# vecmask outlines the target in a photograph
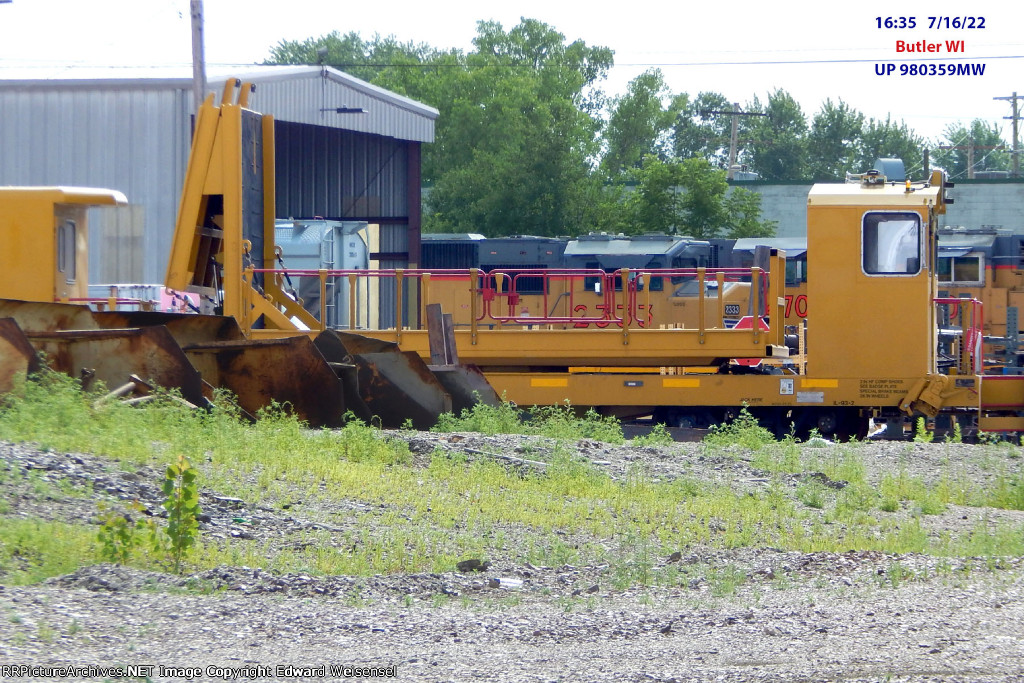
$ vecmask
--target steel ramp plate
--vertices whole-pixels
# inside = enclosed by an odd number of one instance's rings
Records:
[[[373,415],[369,408],[364,402],[359,390],[358,368],[354,365],[349,363],[336,362],[328,360],[329,364],[342,383],[346,412],[351,413],[354,417],[367,424],[371,424]]]
[[[46,363],[54,370],[79,378],[86,371],[94,372],[95,379],[101,381],[110,389],[128,382],[132,374],[154,385],[180,391],[182,398],[198,406],[206,405],[203,395],[200,376],[166,328],[155,326],[144,328],[93,330],[68,330],[48,332],[28,332],[26,336],[36,349],[45,354]]]
[[[34,347],[13,318],[0,318],[0,394],[7,393],[13,390],[16,383],[30,374],[38,371],[40,367],[38,356]]]
[[[317,336],[316,344],[326,358],[334,362],[350,363],[357,368],[359,390],[364,402],[374,416],[380,419],[381,425],[386,428],[401,428],[409,419],[416,429],[428,429],[435,424],[440,414],[451,411],[452,400],[442,385],[418,355],[400,351],[396,344],[342,332],[326,331]]]
[[[243,340],[244,336],[236,320],[231,317],[186,313],[149,312],[145,311],[125,312],[116,311],[112,312],[93,312],[93,318],[99,328],[125,328],[164,325],[181,346],[217,341]]]
[[[88,307],[74,304],[31,302],[7,299],[0,299],[0,318],[12,317],[26,334],[36,332],[52,332],[60,330],[92,330],[98,327],[93,318],[93,313]]]
[[[476,366],[468,365],[429,365],[430,369],[451,397],[452,401],[452,410],[457,415],[479,403],[498,407],[502,401],[481,371]]]
[[[184,351],[195,366],[201,369],[204,378],[215,386],[227,388],[235,394],[241,409],[253,414],[276,401],[313,428],[343,426],[346,406],[342,381],[307,336],[297,336],[279,339],[217,341],[185,345]]]

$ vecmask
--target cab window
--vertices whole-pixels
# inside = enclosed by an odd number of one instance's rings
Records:
[[[982,254],[969,254],[964,256],[957,256],[939,257],[937,269],[938,279],[941,284],[954,285],[984,285],[984,271]]]
[[[919,214],[906,212],[870,212],[864,215],[862,231],[863,272],[872,275],[914,275],[921,271],[921,223]]]
[[[786,259],[786,271],[785,284],[788,286],[795,286],[807,281],[806,268],[806,260]]]
[[[65,220],[57,229],[57,270],[64,275],[67,284],[74,284],[76,277],[76,226],[73,220]]]

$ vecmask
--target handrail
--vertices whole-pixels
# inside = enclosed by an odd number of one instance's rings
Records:
[[[610,273],[600,269],[527,269],[517,270],[512,273],[496,269],[483,274],[484,286],[479,290],[487,306],[485,315],[500,324],[593,324],[621,323],[624,317],[616,313],[615,290],[616,276],[618,272]],[[592,280],[591,286],[598,284],[603,303],[597,308],[603,311],[601,316],[557,316],[546,314],[542,317],[517,315],[514,309],[521,295],[538,294],[541,298],[543,311],[549,311],[549,297],[551,293],[551,282],[566,281],[571,284],[566,291],[569,297],[568,310],[574,310],[576,290],[572,283],[579,280]],[[527,278],[541,278],[543,282],[540,293],[521,291],[517,285]],[[508,313],[504,315],[498,314],[491,310],[491,303],[497,303],[497,297],[505,297]]]
[[[95,307],[99,311],[114,311],[123,306],[136,306],[143,311],[159,310],[160,302],[150,299],[114,296],[115,297],[55,297],[54,303],[63,303],[84,304]]]
[[[934,304],[950,306],[949,314],[951,320],[958,317],[962,334],[962,339],[959,350],[958,370],[962,373],[969,372],[980,375],[983,371],[983,305],[981,300],[951,297],[940,297],[933,299]]]
[[[328,278],[347,278],[349,285],[349,329],[355,329],[356,282],[361,278],[393,278],[396,283],[395,298],[396,328],[400,333],[404,326],[401,317],[406,306],[403,282],[418,282],[420,287],[421,319],[425,320],[425,310],[433,280],[441,278],[464,278],[469,281],[471,324],[522,325],[595,325],[601,328],[609,326],[646,328],[651,324],[650,291],[655,278],[697,281],[700,321],[704,320],[707,283],[717,283],[717,326],[722,327],[724,320],[723,285],[728,282],[752,281],[752,291],[762,303],[761,310],[767,313],[769,296],[768,273],[760,268],[680,268],[620,269],[609,272],[602,269],[554,268],[495,269],[488,271],[477,269],[298,269],[262,268],[252,269],[253,273],[279,278],[313,277],[319,279],[321,328],[326,330],[324,304]],[[575,311],[575,302],[582,289],[575,285],[584,280],[587,290],[600,295],[599,315],[550,315],[552,301],[568,297],[568,311]],[[541,296],[541,315],[523,315],[515,310],[522,296]],[[761,332],[756,329],[752,333],[756,338]],[[567,286],[553,287],[557,282]]]

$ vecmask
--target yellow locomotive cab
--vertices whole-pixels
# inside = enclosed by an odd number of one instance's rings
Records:
[[[127,198],[119,191],[102,189],[69,187],[2,187],[0,191],[3,209],[0,213],[0,232],[3,236],[4,248],[0,254],[0,290],[5,298],[33,301],[60,301],[83,300],[88,297],[88,268],[87,257],[88,231],[87,217],[89,208],[127,204]]]

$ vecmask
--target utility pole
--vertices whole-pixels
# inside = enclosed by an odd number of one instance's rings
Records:
[[[702,116],[713,115],[728,115],[732,117],[731,124],[730,149],[729,156],[729,166],[727,172],[727,179],[733,180],[738,150],[738,116],[757,116],[768,117],[770,114],[751,112],[741,112],[738,103],[732,103],[732,110],[702,110],[699,112]]]
[[[1020,153],[1018,131],[1018,123],[1020,119],[1017,93],[1015,90],[1010,97],[995,97],[994,100],[1008,101],[1012,101],[1012,116],[1003,118],[1012,120],[1012,147],[1013,169],[1013,177],[1020,177]]]
[[[197,116],[204,98],[206,89],[205,64],[203,34],[203,5],[202,0],[191,0],[191,22],[192,44],[193,76],[193,87],[194,109]]]
[[[975,150],[979,149],[988,150],[999,150],[1004,149],[1005,145],[975,145],[973,137],[969,137],[967,145],[943,145],[938,147],[938,149],[947,150],[967,150],[967,179],[974,179],[974,164]]]

